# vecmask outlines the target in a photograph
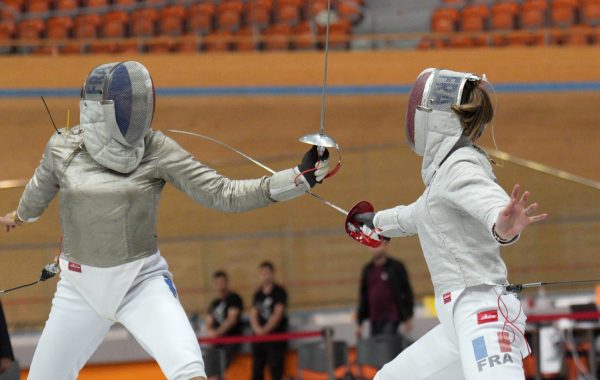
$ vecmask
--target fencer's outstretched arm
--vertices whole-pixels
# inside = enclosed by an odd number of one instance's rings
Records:
[[[535,217],[529,218],[524,212],[528,209],[524,206],[530,193],[526,192],[520,200],[518,196],[519,190],[518,186],[513,190],[512,199],[496,181],[494,177],[487,173],[478,163],[468,160],[462,160],[454,163],[445,174],[449,178],[445,195],[447,200],[458,209],[465,211],[485,225],[500,244],[507,244],[516,241],[520,233],[528,224],[545,218],[545,214],[542,218]],[[529,208],[530,212],[537,208],[536,203]]]
[[[55,134],[50,140],[46,147],[40,163],[33,176],[28,183],[21,197],[17,210],[10,213],[0,219],[0,223],[5,224],[8,231],[21,222],[32,222],[38,219],[49,204],[59,191],[59,186],[58,179],[54,171],[54,160],[52,156],[52,148],[53,139],[59,135]]]
[[[310,187],[309,183],[296,167],[278,172],[272,176],[257,179],[233,180],[221,175],[211,168],[199,162],[188,152],[178,145],[175,141],[159,132],[155,132],[154,138],[158,147],[157,156],[157,166],[158,176],[164,180],[171,183],[177,188],[185,193],[201,205],[223,211],[235,212],[248,210],[266,206],[274,202],[288,200],[304,194]]]
[[[391,238],[392,237],[403,237],[415,235],[417,231],[416,225],[413,218],[413,212],[416,202],[409,205],[402,205],[389,209],[379,211],[374,215],[373,224],[378,234]]]

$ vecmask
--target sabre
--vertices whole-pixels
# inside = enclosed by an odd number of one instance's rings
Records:
[[[257,160],[253,158],[239,150],[217,139],[197,133],[185,131],[169,129],[167,130],[170,132],[189,135],[194,136],[210,141],[214,142],[221,145],[243,157],[255,164],[266,170],[272,174],[276,173],[274,170]],[[309,190],[307,193],[316,199],[346,216],[348,215],[348,211],[336,205],[322,197],[316,194]]]
[[[330,22],[331,10],[331,0],[327,0],[327,7],[326,32],[325,40],[323,78],[321,103],[320,124],[320,130],[316,133],[311,133],[300,137],[299,141],[310,145],[314,145],[318,147],[318,153],[320,158],[324,153],[326,148],[335,148],[339,154],[339,159],[337,164],[325,178],[333,177],[341,167],[342,157],[341,149],[335,140],[330,136],[325,133],[325,106],[326,100],[327,78],[328,65],[329,45]]]
[[[588,279],[584,280],[575,280],[565,281],[543,282],[537,282],[518,284],[510,284],[505,287],[506,292],[520,293],[523,289],[535,287],[548,286],[559,285],[557,286],[564,285],[578,284],[589,283],[595,283],[600,282],[600,279]]]
[[[33,282],[26,284],[3,290],[0,290],[0,294],[2,294],[14,291],[20,289],[32,286],[49,279],[55,276],[60,271],[59,267],[56,263],[52,263],[47,265],[42,269],[41,274],[39,279]]]

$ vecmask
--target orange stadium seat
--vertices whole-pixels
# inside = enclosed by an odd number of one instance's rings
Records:
[[[593,30],[591,26],[583,24],[578,24],[568,29],[566,44],[569,45],[586,45],[592,42]]]
[[[232,12],[241,13],[243,10],[244,6],[242,1],[238,0],[225,0],[220,3],[217,8],[218,12],[226,12],[230,11]]]
[[[461,14],[460,25],[461,23],[461,30],[468,32],[479,32],[484,30],[487,18],[489,15],[489,11],[487,7],[483,7],[476,5],[478,6],[469,6],[464,8]]]
[[[172,6],[168,6],[159,11],[159,34],[162,38],[159,39],[148,44],[148,51],[155,53],[165,53],[173,51],[176,47],[176,43],[168,36],[180,36],[183,32],[183,22],[186,12],[184,7],[179,5]]]
[[[531,30],[519,30],[508,35],[508,45],[515,46],[540,46],[546,44],[546,37],[543,31]]]
[[[100,8],[107,7],[108,5],[108,0],[85,0],[84,3],[86,8]]]
[[[341,0],[338,5],[338,12],[339,16],[343,19],[348,20],[353,24],[358,23],[362,19],[363,13],[363,9],[360,3],[356,1],[350,0]]]
[[[216,11],[216,5],[211,2],[202,2],[204,3],[195,4],[189,7],[187,13],[186,18],[187,30],[189,33],[203,35],[209,33],[213,27],[213,22]]]
[[[543,4],[530,1],[532,2],[526,2],[522,4],[520,19],[521,28],[526,29],[537,29],[541,28],[545,26],[545,7]]]
[[[243,39],[236,42],[235,45],[236,50],[241,51],[255,51],[255,45],[254,37],[255,31],[253,27],[244,27],[239,30],[236,35],[237,36]]]
[[[501,1],[503,2],[498,2],[492,5],[491,10],[491,16],[490,23],[491,29],[496,30],[511,30],[515,28],[516,17],[519,11],[519,4],[515,1]]]
[[[127,36],[127,28],[129,24],[130,20],[129,13],[122,11],[112,11],[105,14],[103,21],[102,28],[102,36],[109,38],[121,38]]]
[[[291,26],[295,26],[299,23],[300,17],[300,10],[298,6],[290,4],[286,4],[288,5],[283,5],[279,7],[276,13],[276,23],[283,24],[287,24]]]
[[[292,29],[290,25],[284,24],[275,24],[270,27],[265,31],[265,36],[269,38],[265,41],[265,49],[272,51],[287,50],[290,45],[290,38],[292,33]]]
[[[523,5],[528,4],[528,6],[532,6],[536,7],[540,9],[546,10],[548,7],[548,1],[546,0],[524,0],[523,3]]]
[[[76,16],[74,27],[74,35],[75,39],[96,39],[98,36],[98,31],[101,21],[101,16],[97,14],[87,14],[83,15]],[[63,49],[63,52],[69,54],[78,54],[86,51],[88,47],[88,42],[78,41],[74,41],[66,44]]]
[[[327,9],[327,0],[309,0],[308,5],[308,9],[307,7],[309,17],[313,18],[319,14],[320,12],[328,10]]]
[[[267,2],[248,2],[246,8],[246,19],[248,24],[261,30],[265,29],[271,22],[271,5]]]
[[[183,31],[184,18],[186,13],[185,7],[178,5],[166,7],[160,11],[159,29],[161,35],[181,35]]]
[[[56,0],[55,5],[56,10],[70,10],[77,9],[79,6],[79,1],[77,0]]]
[[[127,27],[129,23],[129,13],[122,11],[112,11],[104,15],[100,29],[101,29],[101,36],[106,39],[124,38],[127,34]],[[104,40],[106,41],[99,40],[90,46],[91,53],[115,53],[123,50],[123,43],[121,42]]]
[[[232,33],[228,31],[224,30],[219,30],[209,34],[211,35],[207,36],[214,39],[205,42],[205,49],[210,52],[218,52],[227,51],[231,50]]]
[[[17,36],[20,40],[29,41],[33,41],[35,42],[40,39],[42,33],[45,29],[45,24],[43,20],[37,19],[32,19],[30,20],[24,20],[20,22],[17,26]],[[30,53],[34,50],[36,46],[23,44],[18,46],[17,49],[19,52]]]
[[[3,0],[4,7],[5,6],[11,8],[16,11],[20,13],[23,9],[23,7],[25,0]]]
[[[131,35],[138,37],[149,37],[155,35],[155,26],[158,16],[158,10],[151,8],[144,8],[133,11],[131,15],[132,21],[132,26]]]
[[[62,16],[58,17],[54,17],[49,19],[47,23],[47,38],[56,40],[63,39],[61,40],[68,39],[72,30],[74,23],[72,18],[67,16]]]
[[[494,3],[491,8],[490,26],[493,31],[509,31],[515,29],[516,25],[517,16],[520,10],[519,5],[516,1],[511,0]],[[491,37],[491,44],[494,46],[504,46],[508,44],[508,37],[504,34],[494,33]]]
[[[349,40],[347,36],[351,33],[351,23],[346,20],[339,20],[330,25],[330,38],[329,45],[331,49],[344,49],[348,47]],[[326,33],[326,27],[318,25],[317,30],[320,36],[320,38],[324,38]],[[322,48],[324,47],[324,42],[320,42],[319,46]]]
[[[295,40],[294,45],[297,50],[310,50],[314,48],[316,44],[315,28],[312,27],[310,23],[305,21],[299,24],[295,31]]]
[[[7,53],[11,51],[11,47],[10,45],[11,41],[16,29],[15,24],[12,20],[2,20],[0,23],[0,53]]]
[[[567,29],[563,28],[556,28],[552,30],[551,37],[551,43],[557,45],[575,45],[579,46],[586,45],[590,43],[592,39],[592,27],[588,25],[579,24]]]
[[[459,14],[457,10],[452,8],[439,8],[434,11],[432,15],[431,22],[431,30],[435,33],[450,33],[456,31],[456,24],[458,20]]]
[[[226,9],[219,12],[217,16],[217,24],[219,29],[228,31],[233,32],[238,30],[240,26],[241,20],[241,13],[237,11],[233,10]]]
[[[576,10],[578,6],[578,0],[554,0],[551,6],[551,12],[550,10],[552,25],[560,27],[568,27],[574,25],[575,23]]]
[[[332,24],[330,32],[330,40],[329,45],[331,49],[343,50],[348,49],[349,45],[349,37],[351,28],[349,24],[344,22],[337,22],[339,23]]]
[[[58,17],[53,17],[48,19],[46,29],[46,36],[49,43],[48,45],[41,47],[36,51],[37,53],[56,54],[60,52],[65,44],[64,41],[69,39],[74,24],[72,18],[67,16],[62,16]]]
[[[198,38],[196,35],[192,34],[187,34],[185,40],[181,41],[175,45],[175,51],[179,53],[194,53],[198,52],[198,44],[199,46]]]
[[[600,0],[583,0],[581,6],[581,16],[582,22],[593,26],[600,25]]]
[[[50,0],[29,0],[27,3],[27,8],[28,12],[33,13],[43,13],[48,11],[50,6],[49,1]]]

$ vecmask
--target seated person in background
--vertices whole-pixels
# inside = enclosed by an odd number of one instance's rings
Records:
[[[6,322],[3,310],[0,302],[0,374],[2,374],[9,370],[12,366],[14,361],[14,356],[11,344]]]
[[[242,323],[241,316],[243,308],[243,302],[240,296],[229,289],[228,276],[226,272],[220,270],[213,273],[213,286],[217,296],[210,304],[208,310],[205,320],[205,334],[207,337],[214,338],[226,336],[237,336],[242,335]],[[220,356],[224,354],[225,362],[225,368],[227,368],[239,350],[240,344],[225,344],[213,346],[218,350],[214,353]],[[214,361],[206,360],[208,380],[218,380],[220,376],[210,376],[215,373],[220,373],[220,368],[209,368]]]
[[[406,269],[402,262],[389,256],[388,250],[391,243],[388,238],[382,245],[376,248],[369,248],[373,255],[371,261],[364,266],[361,276],[359,296],[359,304],[357,314],[357,338],[362,338],[362,324],[366,319],[370,319],[371,329],[371,336],[390,334],[396,334],[401,323],[405,326],[403,331],[407,332],[412,328],[413,306],[413,294]]]
[[[274,266],[270,261],[265,261],[259,265],[259,272],[261,279],[261,284],[254,296],[250,317],[252,330],[256,336],[261,336],[274,333],[282,333],[287,331],[288,321],[286,313],[287,301],[287,293],[283,287],[275,283],[275,271]],[[254,343],[252,348],[253,354],[253,359],[252,380],[264,380],[264,368],[267,363],[269,364],[272,380],[281,380],[283,375],[286,349],[287,344],[284,342]]]

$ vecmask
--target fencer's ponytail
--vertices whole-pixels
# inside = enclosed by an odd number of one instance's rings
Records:
[[[472,82],[472,86],[466,86],[463,95],[461,105],[453,104],[451,109],[459,116],[463,130],[463,135],[468,137],[473,141],[477,140],[483,132],[486,124],[490,122],[494,115],[494,110],[490,99],[487,93],[480,87],[478,82]]]

